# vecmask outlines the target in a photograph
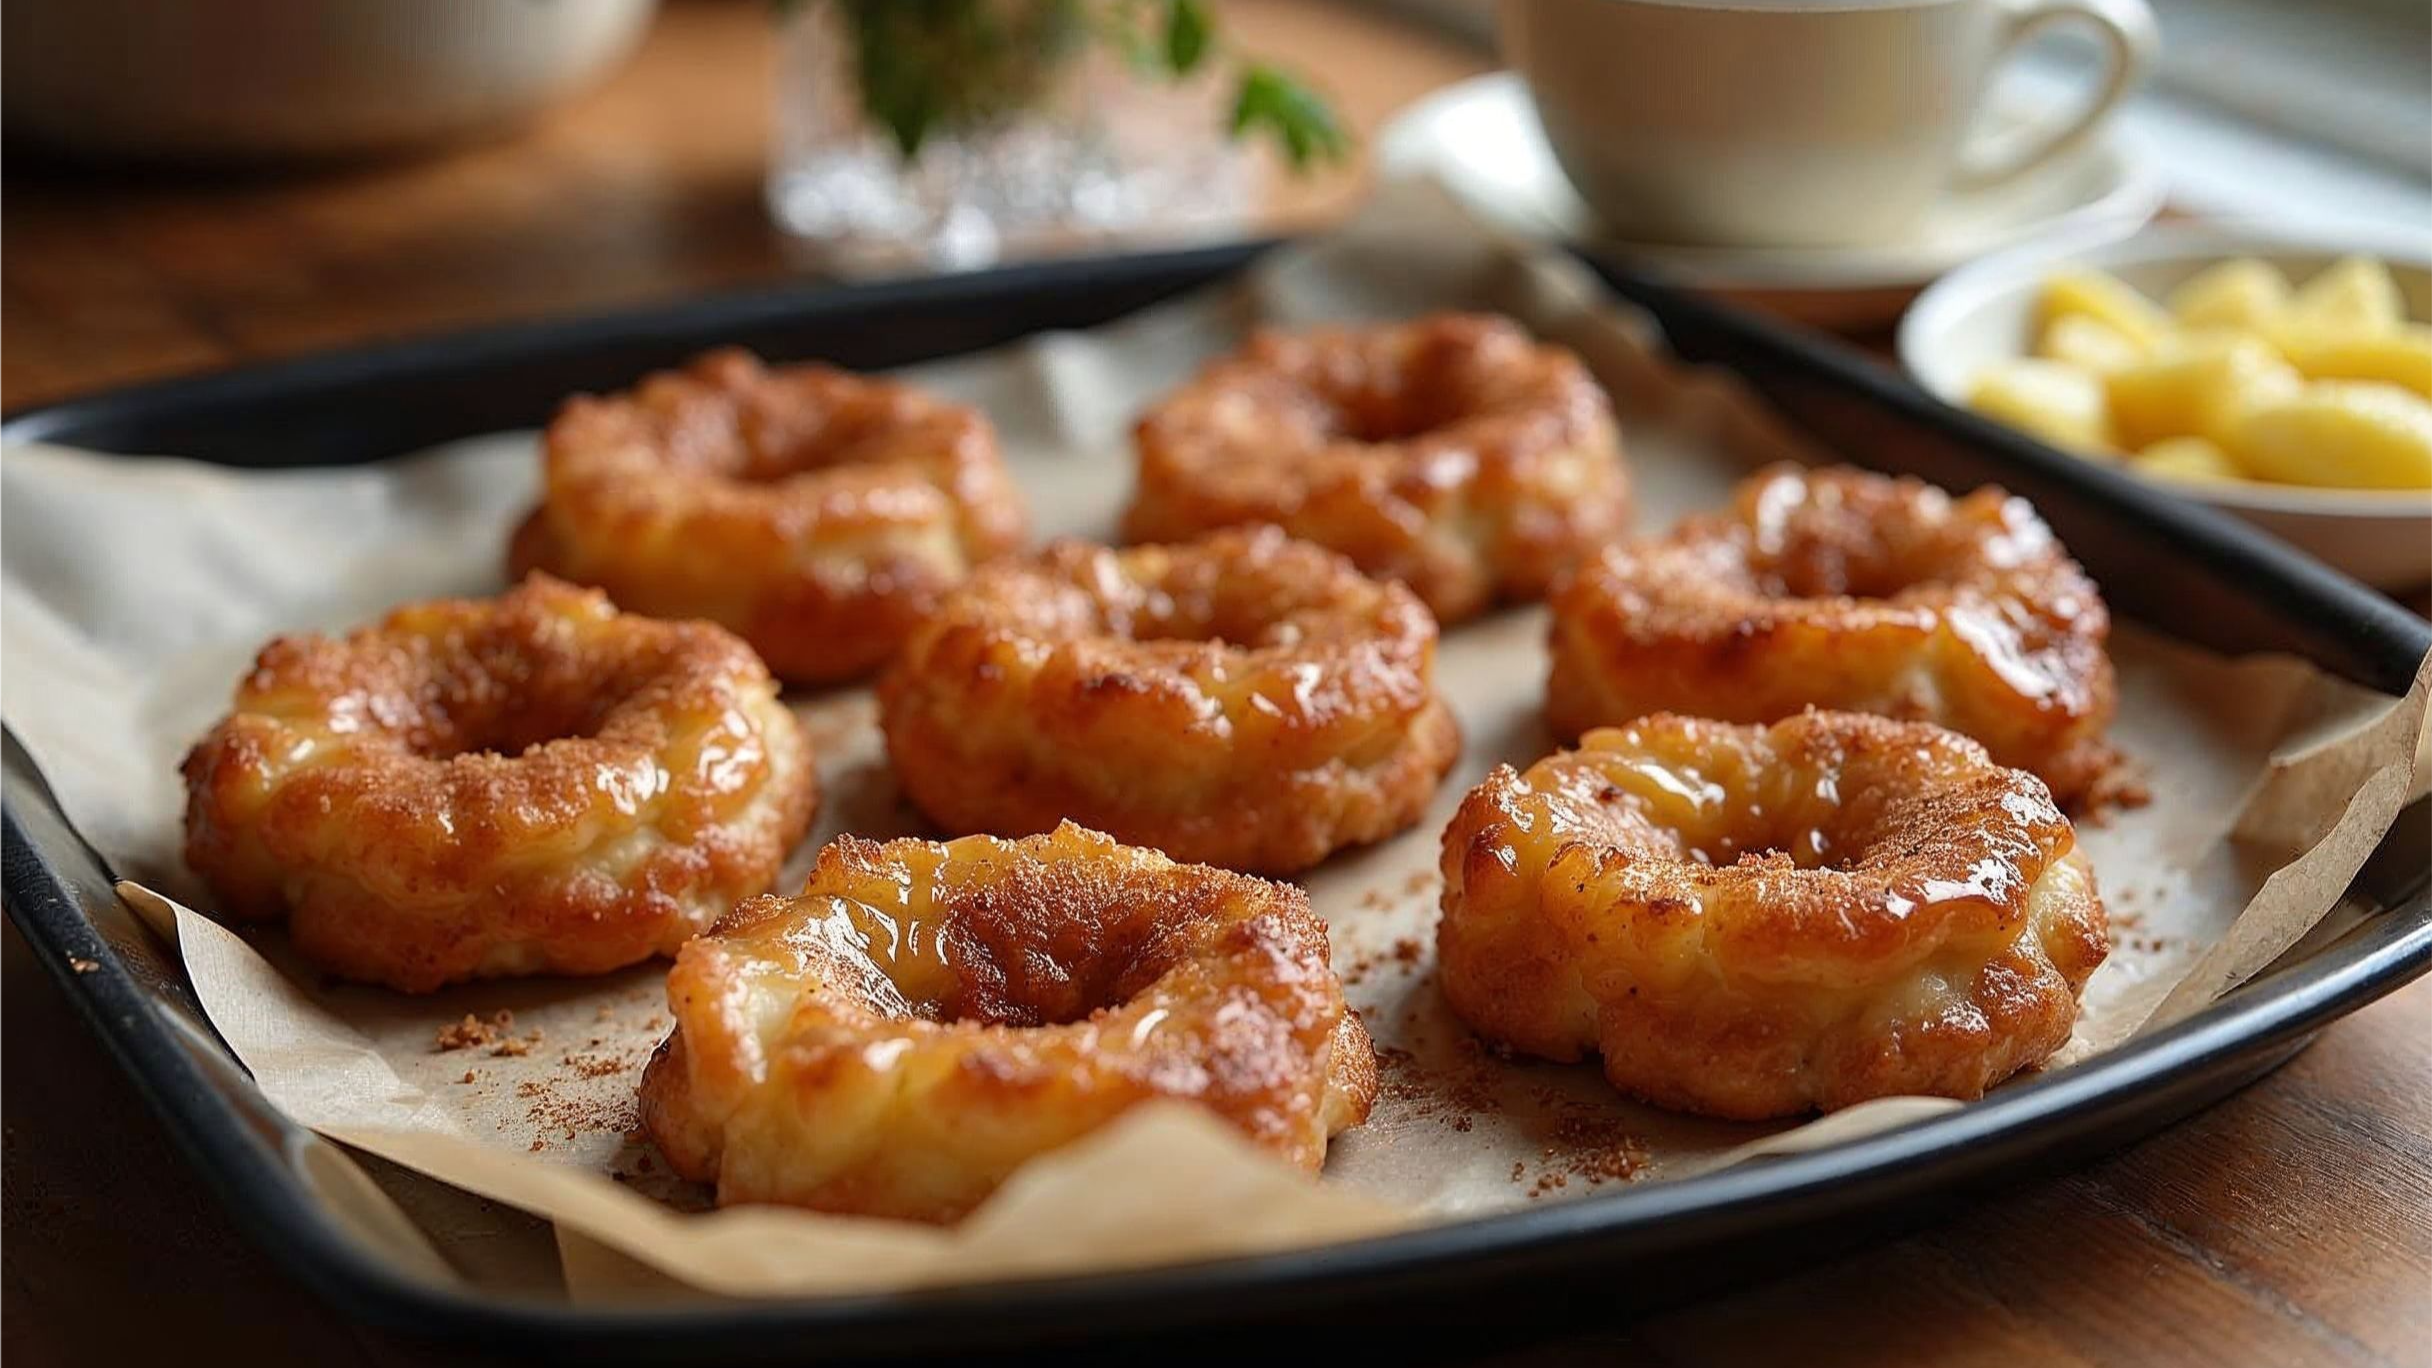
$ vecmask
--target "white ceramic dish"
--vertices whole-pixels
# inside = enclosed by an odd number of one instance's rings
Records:
[[[2248,256],[2266,260],[2298,282],[2342,256],[2361,252],[2387,261],[2405,296],[2410,317],[2432,320],[2432,249],[2421,231],[2351,227],[2331,230],[2235,223],[2168,226],[2124,240],[2070,236],[2006,252],[1956,270],[1920,295],[1901,322],[1896,343],[1903,366],[1922,387],[1948,402],[1960,405],[1976,376],[1988,365],[2028,350],[2035,303],[2044,277],[2064,263],[2097,267],[2154,297],[2220,259]],[[2361,491],[2250,483],[2218,486],[2172,486],[2183,495],[2232,511],[2370,585],[2391,590],[2412,590],[2432,581],[2432,491]]]
[[[1457,83],[1419,102],[1394,120],[1376,140],[1379,165],[1387,174],[1431,176],[1485,221],[1518,235],[1577,244],[1659,273],[1673,283],[1725,295],[1822,326],[1855,329],[1889,325],[1917,290],[1947,270],[2026,240],[2063,233],[2088,239],[2127,237],[2149,222],[2163,203],[2164,181],[2153,161],[2114,130],[2062,162],[1993,189],[1944,196],[1903,239],[1865,247],[1703,248],[1626,241],[1603,229],[1557,165],[1521,80],[1508,71]],[[2037,115],[1998,101],[1986,116],[1996,130],[2013,129]]]
[[[73,152],[154,160],[279,160],[394,150],[484,133],[512,125],[580,89],[628,55],[647,27],[657,0],[224,0],[165,4],[158,0],[11,0],[0,16],[0,92],[10,133]]]

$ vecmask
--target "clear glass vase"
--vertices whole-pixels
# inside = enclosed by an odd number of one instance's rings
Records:
[[[1209,78],[1175,82],[1135,70],[1101,44],[1040,53],[1011,108],[979,122],[932,133],[908,162],[890,133],[872,122],[864,110],[849,33],[836,5],[809,0],[784,10],[767,197],[773,215],[812,267],[847,274],[973,269],[1016,258],[1100,248],[1115,240],[1140,247],[1239,234],[1247,223],[1254,182],[1252,162],[1225,139],[1220,93]]]

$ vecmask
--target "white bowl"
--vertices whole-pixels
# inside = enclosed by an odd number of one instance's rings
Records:
[[[166,160],[313,158],[408,147],[486,132],[513,124],[581,88],[633,50],[649,22],[654,0],[111,0],[10,0],[0,14],[0,101],[10,133],[78,153]]]
[[[2406,298],[2409,316],[2432,320],[2432,256],[2420,231],[2352,226],[2331,230],[2232,223],[2166,226],[2121,241],[2063,237],[1990,256],[1946,275],[1917,298],[1900,323],[1896,344],[1903,366],[1922,387],[1950,404],[1963,405],[1970,385],[1988,365],[2026,353],[2042,281],[2064,263],[2100,268],[2155,298],[2207,266],[2238,256],[2269,261],[2298,282],[2344,255],[2366,254],[2387,261]],[[2432,583],[2432,491],[2363,491],[2246,483],[2222,485],[2167,485],[2174,492],[2233,512],[2368,584],[2397,591]]]

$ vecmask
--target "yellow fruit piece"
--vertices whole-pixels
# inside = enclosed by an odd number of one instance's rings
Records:
[[[2043,332],[2036,349],[2036,356],[2100,372],[2133,363],[2145,354],[2146,349],[2114,326],[2092,315],[2071,313],[2053,318]]]
[[[2383,263],[2368,257],[2350,256],[2321,271],[2294,292],[2288,303],[2287,316],[2305,323],[2370,333],[2394,330],[2405,318],[2405,304],[2397,283]]]
[[[2302,374],[2311,379],[2381,380],[2432,398],[2432,324],[2406,323],[2387,333],[2361,333],[2288,318],[2273,326],[2267,334],[2280,352]]]
[[[2171,437],[2197,435],[2217,441],[2240,408],[2259,399],[2283,396],[2299,386],[2298,373],[2268,344],[2250,334],[2191,332],[2172,339],[2151,357],[2103,375],[2113,430],[2121,444],[2138,450]]]
[[[2130,468],[2142,474],[2165,479],[2200,483],[2240,480],[2243,472],[2220,447],[2205,438],[2191,436],[2170,438],[2148,447],[2129,459]]]
[[[2156,353],[2181,353],[2226,347],[2244,341],[2258,342],[2270,350],[2269,336],[2261,330],[2225,325],[2208,325],[2200,327],[2191,326],[2175,330],[2155,349]]]
[[[2085,453],[2101,452],[2112,446],[2102,381],[2095,373],[2079,367],[2043,359],[2019,359],[1989,367],[1979,376],[1969,396],[1969,405],[1980,413],[2030,433],[2058,447]]]
[[[2104,272],[2087,269],[2071,269],[2046,277],[2040,304],[2040,333],[2059,318],[2075,315],[2089,316],[2125,335],[2143,349],[2152,347],[2174,328],[2171,318],[2161,307],[2124,282]]]
[[[2225,446],[2237,463],[2257,477],[2286,483],[2330,487],[2386,489],[2432,489],[2432,402],[2397,386],[2369,381],[2331,380],[2311,382],[2289,397],[2259,403],[2245,410],[2231,426]]]
[[[2268,263],[2252,258],[2237,258],[2211,266],[2178,285],[2167,294],[2167,307],[2180,323],[2192,327],[2264,328],[2283,308],[2291,291],[2284,275]]]

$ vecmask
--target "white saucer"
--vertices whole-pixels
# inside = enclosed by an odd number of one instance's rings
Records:
[[[1742,249],[1686,247],[1625,241],[1604,230],[1564,178],[1550,152],[1520,77],[1506,71],[1453,84],[1410,107],[1381,131],[1375,149],[1384,174],[1434,177],[1483,220],[1520,235],[1575,244],[1696,288],[1739,297],[1820,325],[1851,329],[1888,326],[1915,291],[1950,268],[2030,238],[2062,233],[2084,240],[2128,236],[2149,222],[2161,207],[2165,186],[2158,168],[2114,131],[2074,157],[1994,190],[1947,196],[1902,241],[1867,247]],[[1997,130],[2028,124],[2038,116],[1997,102],[1990,115]]]

